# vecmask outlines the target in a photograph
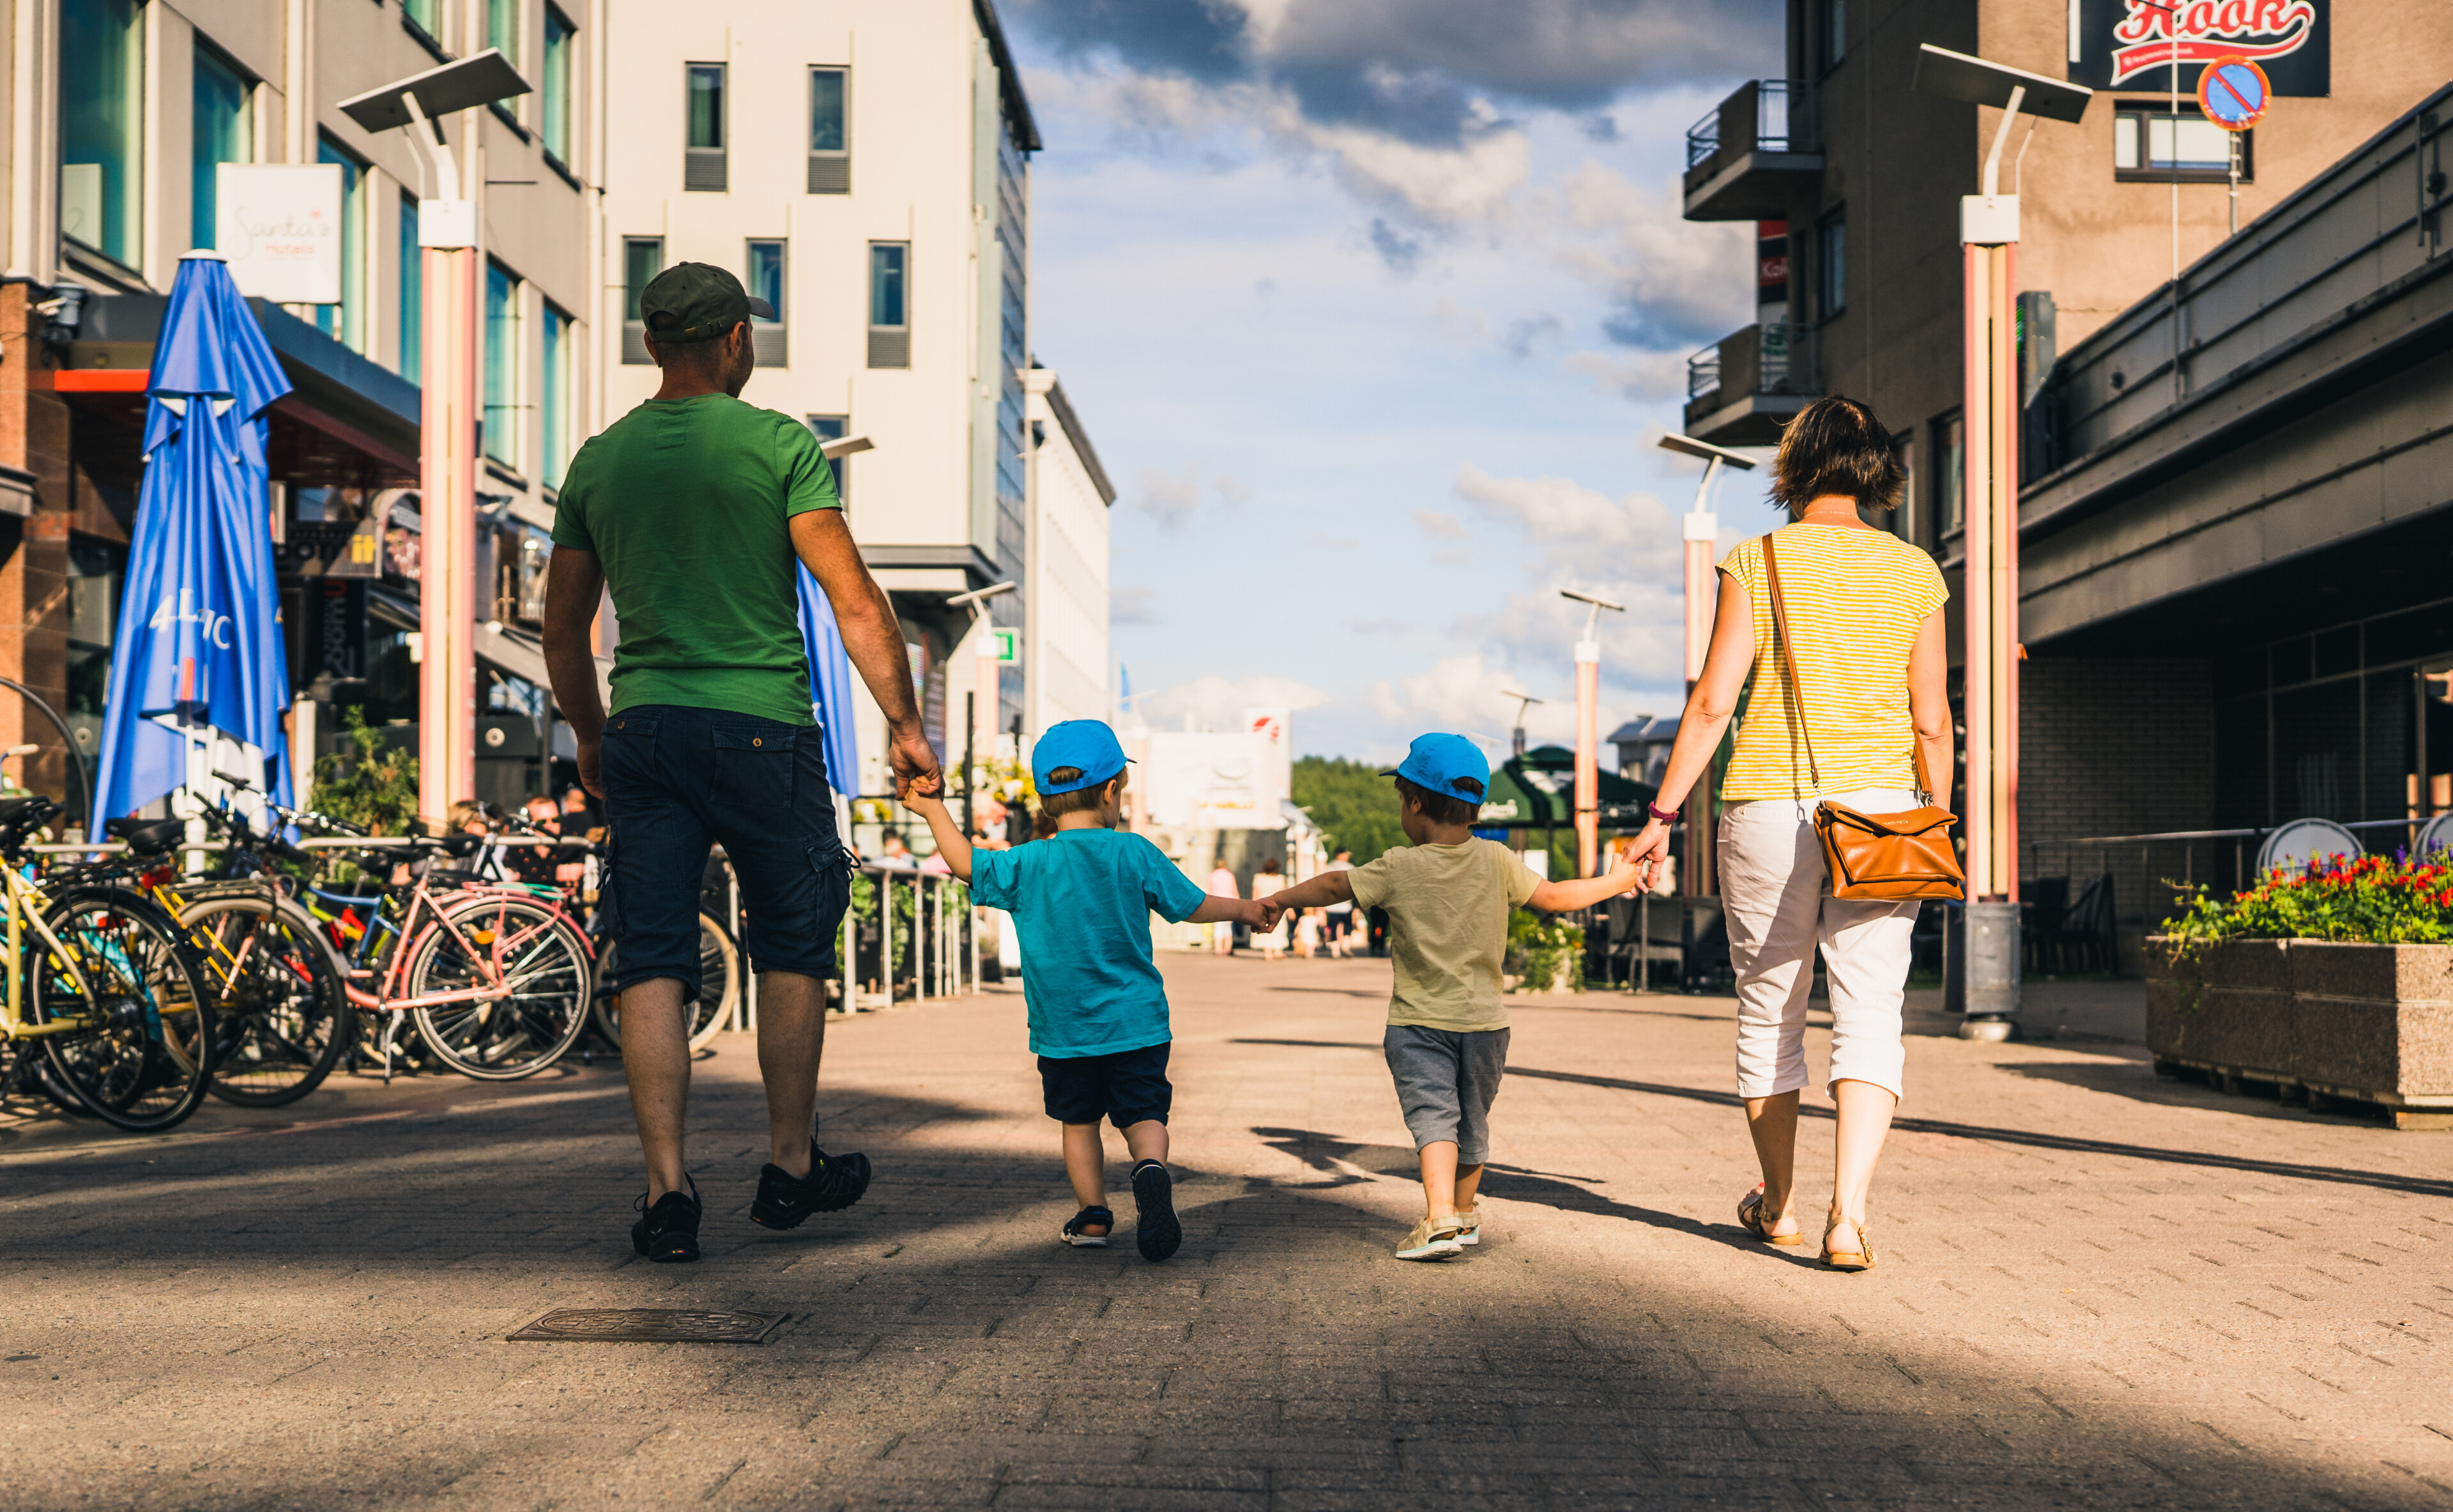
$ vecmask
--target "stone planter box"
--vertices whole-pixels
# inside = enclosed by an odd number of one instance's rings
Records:
[[[2322,1107],[2338,1099],[2381,1104],[2400,1128],[2453,1129],[2453,945],[2364,945],[2304,940],[2245,940],[2221,943],[2175,967],[2169,962],[2169,942],[2158,936],[2147,942],[2146,1041],[2160,1072],[2193,1067],[2235,1091],[2241,1082],[2275,1083],[2286,1100]]]

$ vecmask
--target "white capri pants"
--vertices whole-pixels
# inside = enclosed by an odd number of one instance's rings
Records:
[[[1919,903],[1834,900],[1812,819],[1819,799],[1739,801],[1726,806],[1719,824],[1719,858],[1725,925],[1740,1003],[1736,1061],[1739,1094],[1753,1100],[1803,1089],[1808,1081],[1803,1046],[1814,953],[1819,946],[1825,962],[1834,1028],[1827,1086],[1843,1079],[1867,1082],[1901,1095],[1904,1067],[1902,1006]],[[1825,795],[1828,800],[1866,813],[1897,813],[1921,806],[1911,791],[1876,789]]]

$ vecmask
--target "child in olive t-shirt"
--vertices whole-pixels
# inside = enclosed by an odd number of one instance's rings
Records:
[[[1504,1072],[1510,1029],[1502,996],[1501,971],[1510,908],[1525,905],[1555,912],[1582,908],[1634,887],[1640,878],[1631,865],[1578,882],[1545,882],[1508,848],[1470,833],[1488,782],[1488,764],[1472,742],[1452,733],[1417,737],[1395,776],[1403,828],[1411,843],[1352,870],[1326,872],[1265,900],[1273,911],[1351,901],[1359,910],[1386,909],[1394,979],[1384,1049],[1419,1158],[1426,1212],[1394,1252],[1400,1260],[1445,1260],[1480,1242],[1477,1191],[1488,1150],[1487,1114]]]

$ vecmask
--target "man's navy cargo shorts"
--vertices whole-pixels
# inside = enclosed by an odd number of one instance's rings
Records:
[[[750,969],[829,976],[848,894],[848,858],[840,842],[820,729],[716,709],[642,705],[612,715],[603,730],[601,771],[611,835],[609,876],[602,901],[609,938],[619,946],[611,984],[618,989],[658,977],[679,980],[691,1002],[701,987],[698,909],[711,843],[722,843],[739,880]]]

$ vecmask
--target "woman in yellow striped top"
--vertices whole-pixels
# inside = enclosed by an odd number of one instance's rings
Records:
[[[1866,406],[1836,396],[1816,402],[1787,426],[1774,467],[1772,496],[1792,517],[1772,538],[1804,704],[1793,694],[1774,630],[1763,539],[1747,540],[1726,555],[1707,662],[1687,704],[1648,826],[1633,853],[1655,865],[1668,848],[1666,825],[1710,763],[1743,691],[1752,687],[1723,788],[1718,854],[1725,923],[1740,998],[1737,1076],[1764,1179],[1738,1205],[1741,1223],[1771,1244],[1797,1245],[1804,1238],[1794,1209],[1794,1142],[1800,1092],[1807,1081],[1803,1042],[1815,950],[1825,958],[1834,1025],[1827,1089],[1838,1110],[1834,1186],[1823,1242],[1825,1262],[1841,1269],[1868,1269],[1875,1260],[1864,1215],[1867,1191],[1903,1083],[1902,1005],[1917,904],[1833,899],[1811,816],[1825,799],[1871,814],[1921,807],[1920,790],[1946,797],[1954,767],[1943,616],[1946,591],[1931,558],[1863,518],[1896,506],[1905,477],[1885,430]]]

